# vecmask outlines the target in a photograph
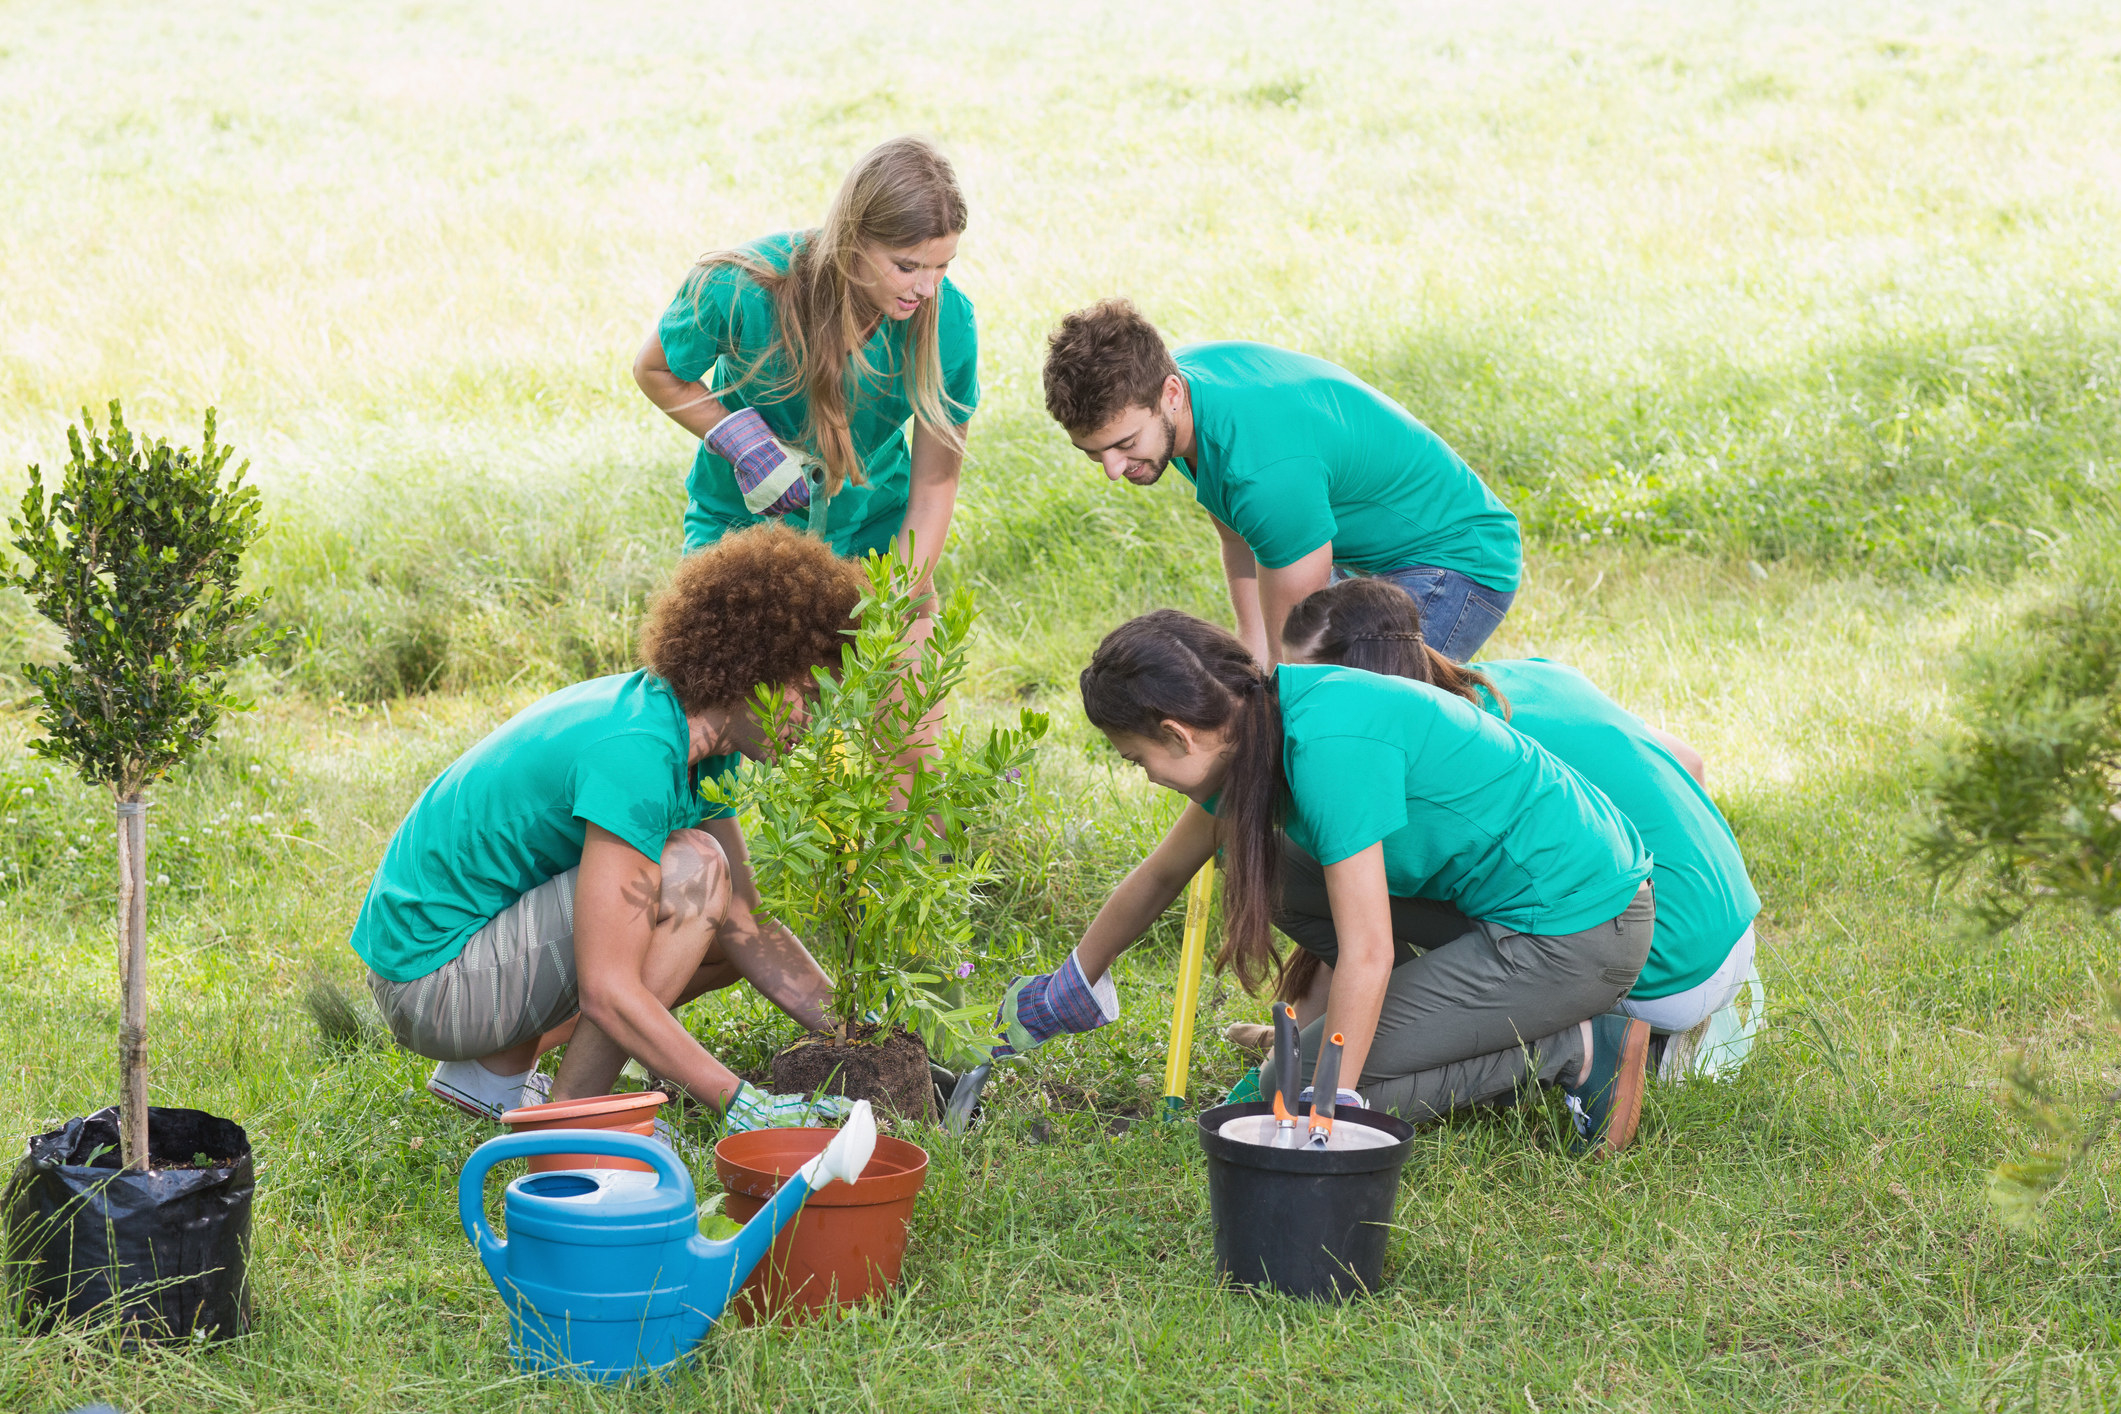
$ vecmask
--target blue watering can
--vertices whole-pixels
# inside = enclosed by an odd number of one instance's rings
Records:
[[[509,1309],[512,1353],[519,1370],[610,1382],[666,1371],[700,1341],[811,1192],[835,1180],[854,1182],[869,1162],[877,1137],[869,1103],[858,1101],[836,1138],[786,1182],[736,1236],[713,1242],[701,1236],[693,1180],[672,1149],[660,1141],[625,1133],[559,1130],[505,1136],[485,1143],[468,1159],[459,1179],[460,1220]],[[508,1240],[498,1239],[484,1216],[484,1178],[494,1164],[507,1160],[559,1152],[611,1155],[648,1163],[654,1173],[604,1168],[527,1173],[506,1186],[503,1208]]]

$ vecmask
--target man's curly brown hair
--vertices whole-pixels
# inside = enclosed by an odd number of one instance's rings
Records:
[[[1165,380],[1179,371],[1156,327],[1128,300],[1110,298],[1066,316],[1049,336],[1043,374],[1044,394],[1049,413],[1071,436],[1083,436],[1096,431],[1129,407],[1158,408]]]
[[[807,691],[813,667],[837,668],[865,584],[857,564],[837,557],[822,541],[774,522],[748,527],[682,559],[669,584],[654,598],[642,627],[639,647],[641,662],[669,684],[688,713],[746,700],[756,686],[793,684]]]

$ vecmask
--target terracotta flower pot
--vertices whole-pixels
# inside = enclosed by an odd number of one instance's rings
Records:
[[[659,1109],[669,1097],[659,1090],[544,1103],[505,1112],[500,1118],[515,1134],[560,1129],[612,1130],[652,1137]],[[588,1154],[551,1154],[528,1159],[530,1171],[597,1168],[653,1171],[648,1164],[613,1156]]]
[[[880,1135],[871,1162],[854,1185],[836,1183],[810,1195],[795,1221],[785,1226],[736,1299],[736,1309],[747,1326],[775,1316],[788,1323],[886,1291],[899,1280],[914,1202],[925,1181],[928,1156],[918,1145]],[[796,1169],[820,1152],[837,1131],[823,1128],[775,1128],[727,1136],[716,1145],[713,1162],[726,1194],[725,1213],[736,1222],[746,1222]]]

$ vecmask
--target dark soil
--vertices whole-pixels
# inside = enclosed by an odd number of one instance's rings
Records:
[[[773,1057],[770,1089],[783,1093],[824,1093],[869,1100],[873,1106],[913,1121],[932,1122],[937,1118],[934,1104],[935,1084],[931,1077],[927,1050],[919,1037],[899,1028],[878,1045],[874,1028],[863,1028],[846,1044],[829,1037],[808,1038]]]

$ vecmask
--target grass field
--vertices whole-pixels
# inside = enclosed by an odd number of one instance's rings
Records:
[[[1954,655],[2114,550],[2121,404],[2121,39],[2100,6],[1422,6],[804,7],[798,24],[722,7],[81,5],[0,10],[0,494],[59,457],[77,409],[122,396],[131,422],[188,441],[209,402],[269,499],[255,573],[298,638],[248,677],[260,706],[160,795],[152,826],[155,1096],[241,1119],[259,1152],[256,1334],[223,1348],[118,1354],[99,1333],[0,1334],[0,1409],[274,1409],[2107,1409],[2121,1403],[2121,1262],[2108,1161],[2066,1190],[2037,1234],[2008,1236],[1987,1211],[1985,1171],[2025,1144],[1994,1103],[2003,1055],[2027,1046],[2080,1089],[2106,1064],[2084,970],[2114,966],[2112,933],[2041,916],[2000,941],[1971,936],[1905,852],[1954,702]],[[1014,870],[992,922],[1050,962],[1171,814],[1079,721],[1072,676],[1106,627],[1157,603],[1221,613],[1211,536],[1181,490],[1109,487],[1047,425],[1037,397],[1039,339],[1065,309],[1126,292],[1176,337],[1254,336],[1338,359],[1394,392],[1487,474],[1528,526],[1531,573],[1494,651],[1563,657],[1702,751],[1760,885],[1772,1026],[1736,1082],[1655,1090],[1639,1143],[1611,1164],[1561,1158],[1541,1110],[1478,1116],[1423,1133],[1406,1173],[1387,1291],[1339,1310],[1216,1291],[1199,1148],[1185,1126],[1115,1125],[1161,1072],[1173,928],[1122,963],[1123,1022],[1009,1074],[971,1136],[936,1136],[904,1291],[893,1302],[797,1334],[718,1330],[674,1385],[626,1392],[519,1381],[506,1364],[501,1309],[455,1225],[453,1176],[484,1136],[419,1094],[425,1064],[386,1049],[321,1050],[300,1001],[309,977],[357,978],[344,937],[383,841],[427,778],[512,709],[558,683],[625,664],[639,607],[677,551],[686,443],[635,391],[626,370],[641,333],[702,249],[812,220],[860,147],[908,128],[935,134],[958,159],[975,212],[957,277],[980,310],[984,394],[947,574],[979,589],[984,613],[967,721],[1035,700],[1057,718],[1030,788],[996,838]],[[30,758],[20,679],[0,676],[0,1134],[102,1106],[114,1093],[116,1005],[108,803]],[[790,1039],[786,1025],[737,997],[694,1006],[694,1030],[741,1066]],[[1191,1066],[1195,1094],[1219,1093],[1243,1067],[1219,1029],[1265,1008],[1211,982]],[[0,661],[50,644],[14,598],[0,600]]]

